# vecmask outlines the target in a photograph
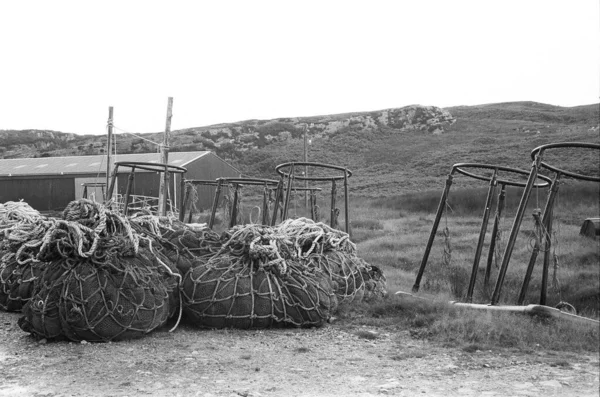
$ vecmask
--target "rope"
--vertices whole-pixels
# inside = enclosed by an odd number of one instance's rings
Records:
[[[446,196],[445,204],[446,210],[444,213],[445,223],[445,227],[442,232],[444,239],[444,244],[442,258],[442,266],[449,267],[451,263],[452,255],[452,251],[450,241],[450,232],[448,226],[448,215],[447,217],[448,210],[453,211],[450,205]]]
[[[112,127],[115,129],[122,132],[122,133],[130,135],[142,140],[146,141],[159,147],[159,148],[163,148],[161,147],[164,146],[162,143],[158,143],[151,140],[138,135],[120,128],[114,125],[114,123],[113,122]]]

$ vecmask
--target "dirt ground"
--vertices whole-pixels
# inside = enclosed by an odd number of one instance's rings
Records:
[[[141,339],[110,343],[79,343],[38,341],[21,330],[16,323],[21,314],[0,312],[0,396],[32,396],[36,397],[81,396],[373,396],[381,395],[404,396],[424,395],[433,396],[599,396],[599,354],[580,354],[539,351],[528,353],[507,350],[495,351],[471,351],[441,347],[428,342],[411,338],[408,331],[390,331],[365,327],[357,328],[335,322],[319,329],[219,330],[202,330],[181,326],[174,331],[158,330]]]

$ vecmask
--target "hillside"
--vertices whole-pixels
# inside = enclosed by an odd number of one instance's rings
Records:
[[[274,169],[278,164],[304,160],[304,133],[306,128],[308,141],[307,154],[308,161],[348,167],[353,173],[350,184],[352,194],[361,196],[376,197],[413,191],[439,189],[453,164],[461,162],[474,162],[507,166],[530,170],[530,153],[533,148],[546,143],[573,141],[600,143],[599,118],[599,104],[567,108],[532,102],[512,102],[470,106],[461,106],[442,109],[431,106],[414,106],[370,112],[268,120],[252,120],[172,131],[171,151],[212,150],[242,170],[246,176],[271,178],[276,176]],[[80,155],[105,153],[106,137],[33,130],[22,131],[0,131],[0,158]],[[553,161],[567,169],[598,175],[598,153],[572,153],[568,150],[555,153]],[[119,153],[153,152],[157,149],[141,139],[127,135],[118,135],[117,148]],[[161,134],[143,134],[144,138],[161,141]]]

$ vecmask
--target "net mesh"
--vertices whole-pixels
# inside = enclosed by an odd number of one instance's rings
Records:
[[[364,299],[366,295],[372,296],[385,294],[385,278],[380,270],[370,266],[356,255],[356,247],[349,239],[347,234],[306,218],[300,218],[286,221],[275,227],[252,225],[236,226],[224,232],[221,237],[221,248],[213,256],[193,262],[189,271],[184,275],[181,287],[183,309],[188,319],[197,326],[215,328],[259,328],[279,324],[288,324],[298,326],[317,326],[328,320],[339,304]]]
[[[122,340],[139,337],[165,324],[169,319],[182,314],[195,326],[213,328],[265,328],[278,325],[319,326],[329,319],[340,303],[347,303],[385,294],[385,278],[379,269],[370,265],[356,255],[356,247],[347,234],[306,218],[290,219],[272,228],[253,224],[236,226],[219,234],[207,228],[193,228],[172,218],[153,216],[142,211],[126,217],[90,200],[82,199],[69,204],[62,214],[62,219],[41,217],[24,204],[0,207],[0,310],[23,310],[19,323],[23,330],[43,338],[96,341]]]

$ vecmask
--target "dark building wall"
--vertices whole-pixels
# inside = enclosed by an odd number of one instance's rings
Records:
[[[4,179],[0,181],[0,202],[15,201],[22,200],[26,202],[33,208],[40,211],[62,210],[75,198],[74,177],[39,177],[34,178]]]
[[[76,198],[75,178],[97,178],[104,183],[106,177],[104,173],[57,176],[42,176],[0,177],[0,202],[23,200],[39,211],[61,210]],[[214,180],[220,177],[240,177],[239,171],[211,152],[184,166],[189,171],[184,175],[186,179]],[[157,197],[160,184],[158,172],[136,172],[131,194],[146,196]],[[198,187],[199,199],[196,208],[211,209],[215,187]],[[118,175],[118,188],[114,191],[124,195],[130,170],[124,167]],[[178,174],[175,178],[171,178],[170,189],[170,199],[179,200],[180,179]]]

